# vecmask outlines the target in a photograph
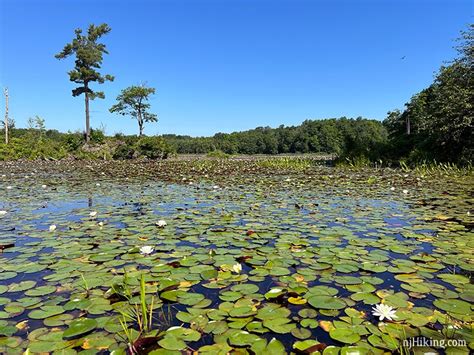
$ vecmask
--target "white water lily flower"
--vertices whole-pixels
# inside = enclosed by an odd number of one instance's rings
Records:
[[[236,273],[240,273],[242,270],[242,265],[239,263],[235,264],[232,267],[232,271],[234,271]]]
[[[57,226],[53,224],[54,225],[50,225],[49,227],[49,231],[52,232],[56,230],[57,228]]]
[[[408,194],[408,190],[404,189],[403,192],[404,194]]]
[[[274,288],[272,289],[266,293],[270,294],[277,294],[282,292],[284,290],[281,288]]]
[[[7,214],[7,211],[3,210],[0,210],[0,216],[3,216]]]
[[[14,187],[11,186],[7,186],[6,189],[10,190]]]
[[[164,220],[160,220],[156,223],[156,227],[157,226],[161,228],[165,227],[167,224],[168,223]]]
[[[382,321],[383,319],[392,320],[398,318],[395,313],[397,312],[390,306],[383,304],[379,304],[372,308],[373,310],[372,314],[375,316],[379,317],[379,320]]]
[[[89,213],[89,216],[92,217],[92,218],[97,216],[97,211],[93,211]]]
[[[392,186],[390,189],[392,191],[396,190],[394,189],[396,188]]]
[[[143,246],[139,248],[141,255],[148,255],[152,253],[153,253],[154,249],[152,246]]]
[[[47,187],[47,185],[43,184],[41,187],[44,189],[48,188]]]

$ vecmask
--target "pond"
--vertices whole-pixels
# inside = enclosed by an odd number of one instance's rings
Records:
[[[473,348],[474,290],[472,283],[474,240],[472,213],[474,179],[472,174],[427,174],[389,169],[352,170],[314,165],[303,169],[287,167],[278,171],[258,161],[216,161],[212,160],[129,163],[83,162],[3,163],[0,170],[0,352],[8,354],[37,353],[70,354],[126,354],[177,354],[197,352],[204,354],[283,354],[288,353],[353,354],[406,353],[403,344],[407,339],[456,340],[443,349],[434,343],[417,351],[463,354]]]

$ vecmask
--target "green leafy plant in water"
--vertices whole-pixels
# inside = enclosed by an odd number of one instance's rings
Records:
[[[86,297],[88,297],[90,293],[90,288],[88,283],[86,279],[82,273],[80,274],[83,282],[82,288],[83,288],[86,294]]]
[[[154,296],[152,296],[150,304],[147,304],[146,295],[146,288],[145,275],[142,273],[140,277],[140,292],[139,296],[140,302],[127,309],[117,309],[121,316],[120,323],[128,343],[129,353],[136,354],[137,352],[133,344],[142,336],[151,332],[153,323]],[[127,288],[127,274],[124,275],[124,285],[115,285],[112,287],[115,292],[125,297],[130,303],[132,296],[132,292],[128,286]],[[136,324],[138,327],[138,333],[134,335],[133,328],[129,328],[129,323]]]
[[[315,165],[316,160],[311,158],[305,157],[278,157],[276,158],[266,159],[258,161],[258,165],[265,168],[275,169],[280,170],[284,170],[303,171]]]
[[[216,150],[209,152],[206,156],[211,158],[226,159],[230,158],[231,156],[231,155],[226,153],[221,150]]]

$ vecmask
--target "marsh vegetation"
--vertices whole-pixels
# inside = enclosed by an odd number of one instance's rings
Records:
[[[264,354],[305,353],[344,354],[348,353],[373,354],[405,351],[402,340],[413,337],[464,340],[466,345],[444,350],[452,354],[468,354],[472,348],[473,300],[472,273],[474,269],[472,209],[473,172],[449,167],[417,170],[381,168],[329,167],[312,160],[236,159],[210,159],[143,162],[11,162],[0,165],[1,214],[0,219],[0,352],[11,354],[32,353],[74,354],[79,353],[102,353],[175,354],[197,352],[205,354],[248,353]]]

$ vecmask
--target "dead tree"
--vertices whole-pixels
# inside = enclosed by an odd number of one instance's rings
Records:
[[[9,125],[8,106],[9,95],[8,92],[8,88],[6,88],[4,89],[5,101],[5,119],[4,123],[5,129],[5,144],[8,144],[9,142],[9,131],[8,133]]]

